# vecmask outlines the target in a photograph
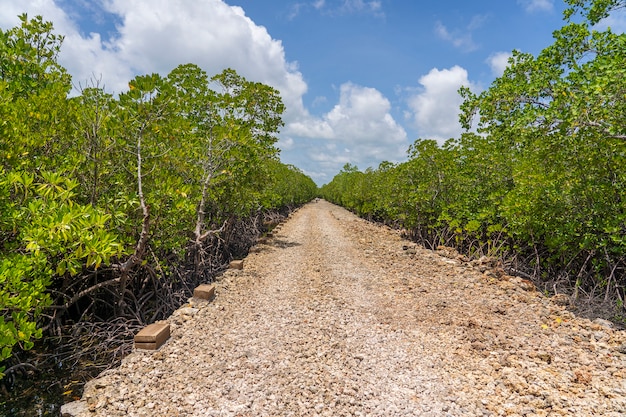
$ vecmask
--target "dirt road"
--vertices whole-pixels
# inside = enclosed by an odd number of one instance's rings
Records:
[[[448,251],[448,258],[400,239],[397,232],[365,222],[340,208],[323,201],[310,204],[296,212],[269,243],[257,246],[245,261],[243,271],[229,270],[217,283],[217,298],[211,303],[193,301],[171,316],[172,337],[158,352],[136,351],[124,360],[122,365],[88,384],[76,416],[533,416],[626,416],[626,353],[626,334],[610,329],[607,323],[579,319],[517,279],[501,275],[484,262],[469,264]]]

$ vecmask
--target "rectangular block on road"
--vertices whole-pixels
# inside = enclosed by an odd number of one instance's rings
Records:
[[[139,349],[155,350],[162,346],[170,336],[170,325],[167,323],[154,323],[145,327],[134,336],[135,347]]]
[[[205,300],[209,300],[209,301],[213,299],[215,295],[215,286],[210,284],[202,284],[200,285],[194,289],[193,297]]]

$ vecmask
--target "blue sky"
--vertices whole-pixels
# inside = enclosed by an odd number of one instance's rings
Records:
[[[298,166],[320,185],[329,182],[345,163],[351,163],[361,168],[376,167],[383,160],[398,162],[405,160],[407,147],[418,138],[431,138],[442,142],[461,133],[457,115],[460,101],[456,91],[463,84],[477,92],[486,88],[503,71],[508,55],[514,49],[536,53],[552,42],[551,33],[562,25],[562,0],[448,0],[430,1],[408,0],[176,0],[3,0],[0,12],[0,27],[6,29],[19,23],[17,15],[26,11],[30,16],[40,14],[55,25],[56,31],[66,36],[59,60],[72,74],[75,85],[84,85],[91,79],[98,78],[110,93],[120,93],[135,75],[156,72],[165,75],[177,65],[192,62],[202,66],[211,76],[230,66],[248,79],[272,85],[280,91],[287,108],[279,142],[283,162]],[[626,27],[621,20],[613,23]]]

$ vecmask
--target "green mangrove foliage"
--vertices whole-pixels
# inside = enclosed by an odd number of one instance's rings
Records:
[[[568,0],[570,6],[565,15],[565,25],[554,33],[554,42],[536,56],[515,50],[505,72],[486,90],[478,94],[462,89],[464,101],[460,118],[468,132],[440,146],[433,140],[419,140],[409,149],[408,161],[398,164],[383,163],[378,169],[361,172],[348,165],[321,191],[324,197],[341,204],[363,216],[398,224],[427,245],[452,245],[472,254],[498,256],[507,260],[510,268],[533,276],[546,283],[566,280],[576,291],[603,292],[604,297],[623,305],[626,276],[626,157],[626,34],[595,30],[594,25],[614,9],[626,6],[623,1],[596,1]]]
[[[30,20],[22,14],[20,26],[0,32],[0,366],[0,377],[15,349],[30,349],[44,328],[61,334],[67,316],[74,321],[129,317],[136,322],[146,322],[167,314],[163,309],[163,286],[187,289],[197,281],[210,279],[215,270],[215,252],[229,249],[226,237],[248,222],[255,231],[260,213],[296,206],[316,197],[317,186],[297,168],[280,163],[275,145],[284,107],[278,91],[266,85],[246,80],[230,68],[211,78],[195,64],[180,65],[167,75],[152,74],[140,75],[129,82],[129,89],[115,97],[103,90],[97,79],[70,98],[71,78],[56,60],[64,38],[54,34],[52,25],[39,17]]]

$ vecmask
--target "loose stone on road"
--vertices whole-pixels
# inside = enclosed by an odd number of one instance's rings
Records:
[[[254,248],[245,261],[243,270],[228,270],[216,283],[216,298],[211,302],[192,300],[169,318],[172,336],[157,352],[136,350],[117,368],[106,372],[86,386],[82,401],[74,404],[76,417],[95,416],[569,416],[626,416],[626,335],[605,323],[576,318],[564,308],[528,287],[523,281],[465,261],[449,251],[433,252],[401,239],[396,231],[367,222],[338,207],[321,200],[299,209],[270,241]]]

